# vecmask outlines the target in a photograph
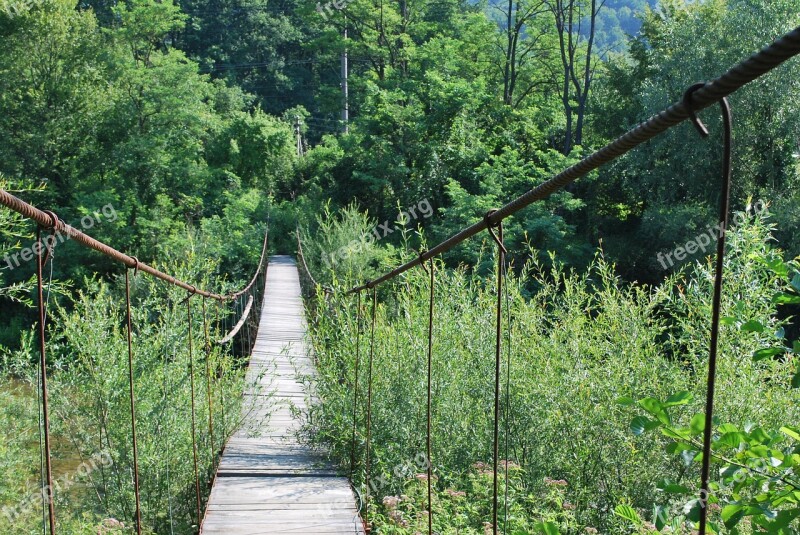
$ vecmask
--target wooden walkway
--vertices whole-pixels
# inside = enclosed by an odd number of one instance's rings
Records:
[[[347,479],[336,474],[320,453],[299,442],[295,434],[302,423],[293,414],[291,407],[306,408],[306,398],[298,376],[313,373],[313,366],[304,341],[306,326],[297,268],[293,258],[286,256],[270,257],[259,329],[247,375],[248,385],[260,383],[263,389],[249,389],[245,394],[243,426],[226,443],[200,532],[207,535],[306,534],[364,534],[356,504],[356,499]]]

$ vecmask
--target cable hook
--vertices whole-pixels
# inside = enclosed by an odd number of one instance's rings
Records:
[[[684,93],[682,99],[682,103],[689,115],[690,120],[697,130],[701,137],[705,138],[709,136],[709,131],[705,125],[696,114],[692,101],[692,96],[694,92],[706,86],[706,82],[699,82],[690,86]]]
[[[129,257],[133,260],[134,264],[134,265],[129,268],[134,270],[134,274],[133,272],[134,277],[137,276],[139,269],[140,262],[138,258],[135,256],[131,256]]]
[[[709,353],[705,415],[705,422],[703,436],[703,450],[701,470],[700,503],[700,520],[699,535],[705,535],[707,531],[708,506],[710,494],[710,469],[713,416],[721,311],[725,242],[728,226],[728,216],[730,199],[732,158],[732,118],[731,109],[727,98],[722,98],[719,102],[722,116],[723,128],[722,189],[720,205],[719,225],[720,231],[717,242],[712,310],[711,335]],[[695,84],[688,89],[684,96],[684,103],[689,111],[692,120],[701,136],[708,137],[708,131],[695,115],[691,107],[691,93],[705,84]]]
[[[500,248],[504,254],[509,253],[503,242],[494,231],[494,227],[499,227],[502,223],[493,224],[491,220],[491,215],[498,211],[496,209],[491,209],[485,214],[484,219],[487,229],[491,236]]]

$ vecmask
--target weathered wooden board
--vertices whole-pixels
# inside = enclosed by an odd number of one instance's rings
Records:
[[[356,504],[356,499],[347,479],[338,475],[321,452],[299,442],[295,434],[301,425],[297,411],[306,411],[307,397],[301,381],[306,377],[313,377],[314,367],[305,344],[306,327],[296,264],[289,256],[271,257],[267,273],[267,283],[258,332],[247,374],[249,389],[245,394],[241,428],[227,441],[207,507],[201,531],[205,535],[320,534],[364,534]]]

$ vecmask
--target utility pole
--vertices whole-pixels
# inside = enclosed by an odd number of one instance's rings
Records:
[[[298,157],[303,156],[303,148],[301,132],[301,128],[300,115],[295,116],[295,121],[294,128],[296,137],[297,149],[297,153]]]
[[[348,34],[347,35],[346,17],[343,35],[345,44],[341,57],[341,83],[343,104],[342,113],[343,132],[346,134],[349,130],[348,124],[349,120],[349,105],[348,72],[348,55],[346,46]]]

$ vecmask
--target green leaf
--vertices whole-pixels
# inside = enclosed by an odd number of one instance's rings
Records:
[[[705,415],[701,413],[696,415],[691,419],[690,426],[690,430],[693,436],[702,434],[705,428]]]
[[[729,465],[720,470],[720,476],[724,479],[729,478],[735,475],[739,471],[743,469],[738,466],[733,465]]]
[[[723,325],[732,325],[736,323],[737,319],[736,317],[731,316],[727,316],[722,318],[721,317],[720,323]]]
[[[675,494],[688,494],[692,491],[686,486],[671,482],[667,480],[664,480],[657,484],[657,488],[662,491],[666,493]]]
[[[777,355],[783,354],[787,350],[782,347],[774,347],[772,348],[763,348],[758,350],[753,353],[753,360],[757,362]]]
[[[685,429],[674,429],[670,427],[665,427],[661,429],[662,434],[670,438],[680,441],[685,441],[691,439],[691,434]]]
[[[632,398],[628,396],[622,396],[616,400],[616,403],[623,406],[629,406],[635,404],[635,400]]]
[[[685,442],[672,442],[665,447],[666,451],[671,454],[677,454],[685,451],[692,450],[692,445]]]
[[[683,450],[680,454],[685,466],[689,467],[694,463],[696,456],[702,454],[698,454],[693,450]]]
[[[546,535],[559,535],[559,531],[557,527],[554,523],[550,522],[537,522],[534,527],[537,531]]]
[[[779,257],[775,257],[767,261],[767,266],[776,274],[781,277],[786,277],[789,273],[789,269],[786,263]]]
[[[733,424],[729,423],[725,423],[718,426],[718,432],[723,434],[725,433],[738,432],[739,430],[737,426]]]
[[[800,388],[800,369],[798,369],[798,370],[793,377],[791,381],[791,384],[793,388]]]
[[[773,297],[772,302],[779,305],[786,304],[800,304],[800,295],[797,295],[784,292],[780,292]]]
[[[747,438],[745,434],[738,432],[729,432],[723,434],[718,440],[714,442],[714,448],[720,448],[725,447],[729,449],[733,449],[738,448],[741,443],[747,441]]]
[[[794,277],[792,279],[790,283],[793,289],[799,293],[800,293],[800,273],[796,273]]]
[[[760,333],[764,331],[765,329],[764,325],[759,322],[755,320],[749,320],[740,327],[740,330],[746,332],[755,332]]]
[[[658,400],[650,396],[639,401],[639,405],[659,420],[662,424],[669,425],[671,422],[669,416],[665,409],[664,405]]]
[[[696,522],[700,521],[700,512],[704,505],[701,499],[693,499],[686,503],[683,509],[684,513],[689,520]]]
[[[637,526],[641,526],[642,521],[638,513],[631,507],[627,505],[619,505],[615,508],[614,512],[616,515],[631,522]]]
[[[647,431],[657,428],[661,424],[657,421],[648,419],[647,417],[642,416],[638,416],[633,418],[630,424],[630,429],[634,435],[638,436]]]
[[[725,526],[729,529],[733,528],[744,516],[744,506],[736,504],[731,504],[723,507],[721,513],[721,517]]]
[[[790,426],[784,426],[780,428],[781,432],[793,439],[800,442],[800,429]]]
[[[682,391],[677,393],[670,396],[662,406],[666,408],[676,406],[684,405],[692,401],[693,397],[688,391]]]
[[[653,511],[653,517],[656,528],[660,531],[665,527],[669,514],[669,510],[667,507],[659,505],[655,505]]]

